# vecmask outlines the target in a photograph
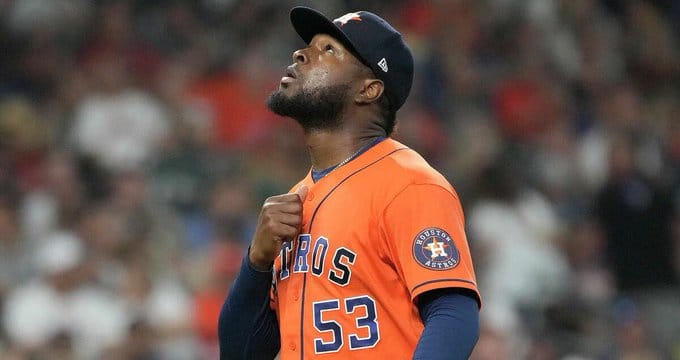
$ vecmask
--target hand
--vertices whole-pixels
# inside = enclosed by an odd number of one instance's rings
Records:
[[[303,185],[294,193],[275,196],[268,198],[264,203],[260,214],[255,232],[251,245],[249,256],[250,263],[256,269],[264,271],[271,269],[274,260],[279,254],[283,241],[291,241],[298,235],[302,221],[302,215],[303,203],[305,200],[309,189]]]

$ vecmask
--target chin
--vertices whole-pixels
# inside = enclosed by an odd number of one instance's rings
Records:
[[[267,107],[273,112],[279,115],[294,118],[306,129],[336,128],[347,99],[348,85],[341,85],[319,89],[312,91],[295,86],[289,86],[285,88],[280,87],[276,91],[272,92],[267,100]]]
[[[279,87],[274,90],[270,95],[270,97],[272,96],[276,96],[285,98],[289,99],[297,94],[299,91],[291,86],[291,84],[280,84]]]
[[[271,111],[279,115],[286,116],[285,114],[282,114],[281,106],[289,102],[292,96],[291,91],[288,87],[281,86],[270,93],[266,101],[266,105],[269,109]]]

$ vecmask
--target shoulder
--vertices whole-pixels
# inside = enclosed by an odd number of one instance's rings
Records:
[[[395,140],[388,139],[398,151],[393,151],[383,159],[373,171],[382,175],[377,178],[381,179],[382,186],[386,185],[398,192],[412,185],[432,185],[440,187],[455,195],[453,187],[447,179],[438,171],[429,164],[419,153]]]

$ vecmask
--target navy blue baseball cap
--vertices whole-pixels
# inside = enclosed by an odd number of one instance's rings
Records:
[[[389,100],[390,106],[393,111],[398,110],[404,103],[409,94],[412,85],[414,64],[412,53],[399,32],[383,19],[375,14],[367,11],[359,11],[346,14],[332,21],[327,18],[321,13],[311,8],[299,6],[292,9],[290,15],[291,22],[295,30],[305,42],[309,44],[314,36],[321,33],[327,34],[338,40],[347,48],[363,63],[370,68],[378,79],[382,80],[385,86],[384,92]]]

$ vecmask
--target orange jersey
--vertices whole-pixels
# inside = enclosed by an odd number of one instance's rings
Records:
[[[333,171],[314,184],[309,173],[293,190],[304,184],[310,188],[303,209],[303,223],[301,233],[294,241],[284,243],[280,256],[275,260],[272,293],[272,306],[277,313],[281,338],[281,359],[393,359],[411,357],[424,327],[416,305],[418,295],[433,289],[451,287],[471,289],[478,295],[474,270],[464,229],[463,212],[456,192],[444,177],[428,165],[420,155],[396,141],[388,138],[345,165]]]

